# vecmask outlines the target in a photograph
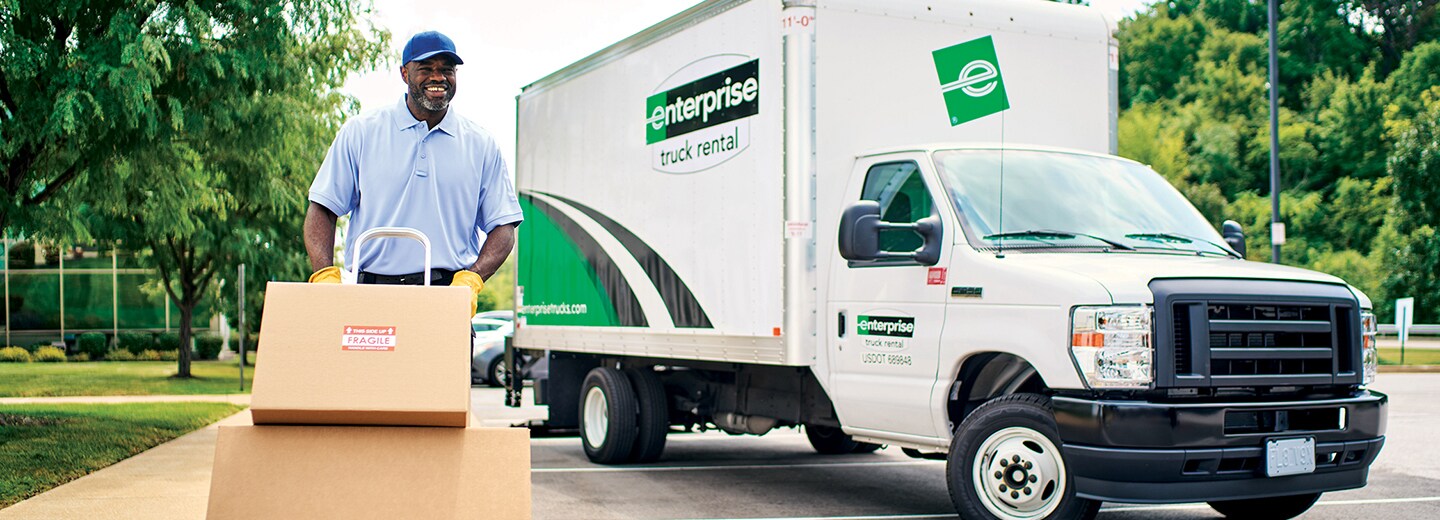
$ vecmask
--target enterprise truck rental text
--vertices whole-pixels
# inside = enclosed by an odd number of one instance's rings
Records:
[[[1003,1],[709,0],[529,85],[518,98],[517,185],[527,220],[520,230],[516,305],[520,315],[513,348],[549,353],[549,371],[532,392],[554,427],[578,429],[587,457],[602,464],[648,463],[662,457],[668,432],[699,428],[758,435],[780,427],[801,427],[821,453],[855,453],[895,445],[914,457],[945,459],[951,500],[963,518],[1089,518],[1103,502],[1207,502],[1224,514],[1286,519],[1306,511],[1324,492],[1362,487],[1385,439],[1387,396],[1367,388],[1377,371],[1376,324],[1369,298],[1342,280],[1323,273],[1243,260],[1243,230],[1227,223],[1222,234],[1158,173],[1116,154],[1118,48],[1112,24],[1093,9],[1056,3]]]

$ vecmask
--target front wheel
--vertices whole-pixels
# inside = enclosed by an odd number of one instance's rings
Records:
[[[1308,510],[1320,498],[1320,493],[1307,494],[1253,499],[1208,502],[1210,506],[1218,512],[1231,519],[1260,520],[1284,520],[1296,517]]]
[[[493,360],[490,364],[487,373],[487,384],[491,387],[502,387],[507,384],[509,371],[504,362],[504,357],[502,356]]]
[[[1047,519],[1091,519],[1098,513],[1099,502],[1076,497],[1073,479],[1059,448],[1060,440],[1048,397],[1036,394],[1011,394],[986,402],[965,418],[953,439],[947,459],[947,483],[953,503],[962,518],[1016,520]]]

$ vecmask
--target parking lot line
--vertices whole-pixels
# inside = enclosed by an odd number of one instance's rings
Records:
[[[773,519],[752,519],[752,517],[744,517],[744,519],[693,519],[696,520],[909,520],[932,519],[958,519],[958,514],[878,514],[878,516],[826,516],[804,517],[773,517]]]
[[[532,468],[531,473],[607,473],[630,472],[727,470],[783,469],[802,468],[834,468],[863,466],[867,467],[898,466],[943,465],[943,461],[917,460],[911,461],[832,463],[780,464],[742,465],[686,466],[607,467],[538,468]]]
[[[1382,504],[1422,502],[1433,502],[1440,501],[1440,496],[1432,496],[1430,497],[1415,497],[1371,499],[1337,500],[1324,500],[1317,502],[1314,506],[1357,505]],[[1152,511],[1198,509],[1209,509],[1208,504],[1170,504],[1166,505],[1109,506],[1102,507],[1101,511]]]

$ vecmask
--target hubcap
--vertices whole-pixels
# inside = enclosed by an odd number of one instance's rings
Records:
[[[586,443],[593,449],[599,449],[604,441],[608,431],[608,404],[604,392],[598,387],[593,387],[587,392],[584,404],[584,411],[585,425],[584,430]]]
[[[1065,491],[1064,464],[1056,447],[1041,433],[1025,427],[1009,427],[993,433],[981,444],[972,469],[976,491],[986,509],[1001,519],[1033,519],[1046,517],[1058,507]]]

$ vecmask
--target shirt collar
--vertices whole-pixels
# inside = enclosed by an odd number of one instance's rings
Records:
[[[422,125],[425,121],[417,120],[410,112],[406,101],[406,97],[403,93],[398,103],[392,110],[392,118],[396,124],[397,130],[406,130],[417,125]],[[454,121],[457,117],[452,110],[448,112],[435,129],[454,137],[458,137],[458,127],[456,122]]]

